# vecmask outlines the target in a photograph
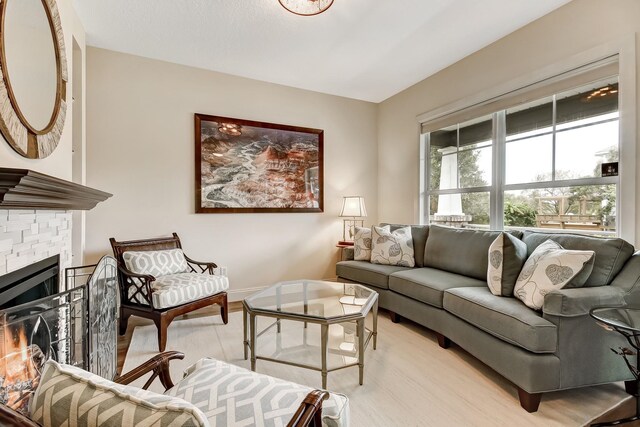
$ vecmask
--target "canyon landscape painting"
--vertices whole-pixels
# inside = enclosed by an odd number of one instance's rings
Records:
[[[323,212],[323,130],[195,114],[196,164],[196,213],[312,212]]]

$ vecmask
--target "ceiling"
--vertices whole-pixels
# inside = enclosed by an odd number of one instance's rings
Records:
[[[88,45],[324,93],[375,102],[380,102],[559,7],[570,0],[338,0],[323,14],[308,17],[293,15],[274,0],[72,0],[85,27]]]

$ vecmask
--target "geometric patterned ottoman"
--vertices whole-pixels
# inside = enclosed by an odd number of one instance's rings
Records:
[[[211,427],[234,426],[247,426],[258,425],[268,427],[284,427],[293,416],[303,399],[312,389],[295,383],[250,371],[246,369],[210,358],[205,358],[200,360],[186,370],[184,378],[172,388],[166,391],[165,395],[181,398],[191,403],[205,414]],[[341,394],[330,393],[330,397],[322,405],[323,427],[349,427],[349,402],[347,397]]]

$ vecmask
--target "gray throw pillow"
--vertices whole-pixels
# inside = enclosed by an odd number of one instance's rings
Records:
[[[523,265],[527,258],[527,248],[526,244],[516,237],[508,233],[502,232],[494,241],[489,248],[488,254],[489,258],[487,276],[487,283],[492,294],[499,296],[512,296],[515,284]]]

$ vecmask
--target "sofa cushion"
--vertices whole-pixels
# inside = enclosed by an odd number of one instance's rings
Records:
[[[123,258],[126,268],[134,273],[139,274],[151,275],[155,277],[171,274],[183,273],[189,271],[188,265],[181,249],[169,249],[171,250],[147,251],[128,251],[123,253]]]
[[[527,247],[522,241],[508,233],[502,232],[494,241],[490,246],[488,255],[489,261],[487,276],[487,280],[490,291],[495,295],[500,296],[512,296],[514,287],[523,265],[527,257]]]
[[[494,296],[487,287],[476,287],[474,288],[457,288],[446,290],[444,297],[444,309],[469,323],[490,334],[514,345],[535,353],[554,353],[557,348],[557,327],[538,313],[528,308],[517,299]]]
[[[155,426],[159,427],[180,426],[210,426],[202,412],[189,402],[179,398],[151,392],[135,387],[117,384],[76,367],[60,364],[50,359],[45,365],[41,378],[30,405],[30,418],[44,427],[69,426],[100,426],[109,427],[132,426]]]
[[[431,267],[467,276],[486,281],[487,277],[488,261],[487,252],[492,243],[502,231],[488,231],[443,227],[434,225],[430,227],[425,250],[425,267]],[[520,232],[509,232],[518,238]]]
[[[486,288],[486,282],[472,278],[440,270],[429,268],[419,268],[393,273],[389,278],[389,289],[411,298],[430,305],[441,308],[443,307],[443,292],[447,289],[455,287],[482,287]]]
[[[609,285],[633,253],[634,249],[632,245],[620,238],[604,238],[566,233],[546,233],[525,231],[522,240],[527,244],[528,256],[541,244],[550,239],[560,244],[563,248],[571,250],[593,250],[595,254],[594,264],[593,269],[584,286],[588,287],[597,286]]]
[[[411,225],[411,232],[413,243],[415,262],[415,267],[424,267],[424,262],[425,248],[429,232],[429,225]],[[400,228],[406,227],[408,225],[380,223],[381,226],[389,225],[391,230],[394,231]]]
[[[209,358],[200,360],[186,370],[184,378],[164,394],[181,398],[191,402],[206,415],[211,426],[286,426],[305,397],[313,389],[294,383],[247,370],[237,366]],[[330,392],[330,397],[322,404],[322,427],[349,427],[349,401],[345,395]]]
[[[371,258],[371,263],[386,265],[394,265],[408,267],[415,267],[415,262],[413,246],[413,241],[411,235],[411,229],[409,226],[398,229],[392,232],[386,227],[381,227],[373,226],[371,232],[372,241]]]
[[[581,276],[582,285],[591,272],[593,265],[594,251],[567,250],[553,240],[549,240],[540,245],[536,249],[526,261],[518,278],[514,290],[514,295],[532,309],[542,310],[545,295],[552,291],[561,289],[576,277]]]
[[[383,289],[389,289],[389,275],[396,272],[412,269],[405,267],[375,264],[365,261],[341,261],[336,264],[336,273],[338,277]]]

